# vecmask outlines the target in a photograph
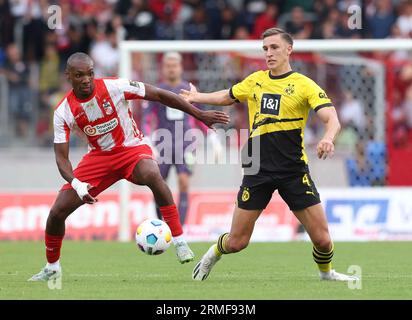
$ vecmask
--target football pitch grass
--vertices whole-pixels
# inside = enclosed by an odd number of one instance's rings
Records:
[[[270,243],[252,243],[245,251],[224,257],[215,267],[205,282],[196,282],[191,279],[191,273],[195,264],[209,247],[211,243],[191,243],[196,256],[195,262],[182,265],[176,260],[174,247],[170,247],[166,253],[158,256],[148,256],[139,251],[133,243],[99,242],[81,242],[67,241],[63,243],[62,257],[63,275],[61,289],[49,289],[47,283],[26,282],[28,278],[39,271],[44,264],[44,246],[42,242],[14,242],[0,241],[0,299],[99,299],[178,300],[251,299],[255,300],[300,299],[412,299],[412,242],[389,242],[335,243],[334,268],[339,272],[347,272],[349,266],[356,265],[361,268],[361,289],[349,289],[347,283],[320,281],[317,274],[317,268],[312,259],[310,242]]]

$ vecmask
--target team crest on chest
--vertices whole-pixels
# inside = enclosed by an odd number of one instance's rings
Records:
[[[295,90],[294,84],[288,84],[286,88],[284,90],[287,95],[291,95],[294,94]]]
[[[105,98],[102,105],[104,109],[106,114],[109,115],[111,115],[113,113],[113,109],[110,103],[111,102],[108,102]]]

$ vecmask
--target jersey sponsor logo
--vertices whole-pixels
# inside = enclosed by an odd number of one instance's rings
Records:
[[[328,97],[325,92],[319,92],[319,98],[324,99],[328,99]]]
[[[326,201],[325,209],[327,217],[329,223],[338,224],[348,224],[352,227],[354,225],[358,226],[362,225],[365,226],[385,223],[387,221],[387,217],[389,205],[388,199],[335,199],[331,198]]]
[[[119,122],[118,122],[117,118],[115,118],[104,123],[93,126],[89,125],[85,126],[83,130],[87,136],[95,136],[105,134],[111,131],[115,128],[116,128]]]
[[[273,94],[265,93],[262,95],[261,104],[261,114],[279,115],[280,109],[280,105],[281,95],[279,94]]]
[[[294,84],[288,84],[286,88],[284,90],[287,95],[291,95],[294,94],[295,90],[295,88]]]

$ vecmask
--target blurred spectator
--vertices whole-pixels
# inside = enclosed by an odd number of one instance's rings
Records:
[[[256,17],[258,16],[265,11],[267,3],[263,0],[244,0],[243,3],[243,7],[244,17],[243,21],[245,25],[247,25],[249,30],[253,30],[253,28],[255,21]]]
[[[149,7],[150,9],[160,21],[170,20],[171,21],[176,21],[179,15],[180,11],[182,7],[182,1],[180,0],[149,0]]]
[[[360,101],[360,100],[354,98],[351,91],[348,90],[344,92],[344,99],[341,105],[340,111],[339,113],[340,119],[342,126],[346,126],[350,125],[354,127],[357,132],[360,136],[365,132],[366,126],[366,120],[364,107]]]
[[[0,48],[2,47],[4,48],[9,44],[13,42],[14,36],[14,20],[11,14],[10,8],[8,0],[0,0]]]
[[[339,148],[340,150],[344,150],[345,152],[349,152],[353,153],[355,150],[356,145],[360,138],[360,137],[358,129],[351,124],[346,125],[342,126],[341,130],[336,140],[336,148]]]
[[[15,132],[18,137],[26,138],[28,135],[30,120],[32,117],[32,108],[31,91],[29,85],[29,72],[28,67],[22,59],[21,53],[15,44],[10,44],[7,48],[7,57],[4,70],[9,86],[9,107],[14,120],[15,120]]]
[[[336,0],[315,0],[313,5],[313,9],[317,16],[317,18],[318,22],[322,22],[328,19],[329,16],[331,11],[337,9],[337,5]]]
[[[365,144],[363,140],[358,140],[356,144],[355,153],[354,157],[349,158],[346,160],[347,170],[349,181],[349,185],[353,187],[358,186],[366,187],[367,186],[371,186],[371,181],[369,174],[371,169],[367,160],[365,153]]]
[[[267,4],[265,0],[243,0],[243,7],[244,11],[249,12],[255,15],[257,15],[265,11],[266,7]]]
[[[385,184],[386,164],[386,147],[384,142],[374,141],[373,140],[367,141],[359,139],[356,145],[354,157],[348,158],[346,162],[350,186],[381,186]]]
[[[409,134],[409,129],[406,112],[402,105],[398,105],[393,109],[391,113],[392,123],[393,129],[391,134],[391,138],[395,147],[398,148],[404,148],[408,146],[409,141],[408,132]]]
[[[59,68],[60,62],[58,54],[56,48],[54,44],[47,44],[45,48],[45,54],[40,63],[39,88],[40,92],[49,94],[55,91],[59,88],[60,74]]]
[[[268,4],[266,8],[265,12],[258,16],[256,20],[254,25],[253,34],[254,38],[259,39],[260,39],[263,32],[269,28],[276,27],[277,25],[278,7],[274,4]]]
[[[395,16],[391,0],[377,0],[373,3],[377,3],[375,8],[371,7],[370,12],[374,12],[367,16],[367,21],[369,35],[373,38],[386,38],[390,34],[392,26],[395,21]]]
[[[205,11],[203,6],[199,5],[194,10],[192,18],[185,24],[184,29],[185,39],[190,40],[196,40],[209,39],[209,36]]]
[[[204,1],[199,1],[192,7],[194,9],[200,5],[203,5],[205,9],[205,14],[207,18],[208,31],[210,38],[217,39],[229,39],[231,35],[227,38],[227,34],[231,32],[231,28],[236,26],[231,25],[235,23],[235,13],[232,9],[228,4],[226,0],[202,0]]]
[[[403,100],[402,106],[401,106],[404,111],[406,119],[406,122],[409,130],[412,130],[412,85],[410,85],[407,89],[405,93],[404,102]]]
[[[354,28],[349,28],[349,14],[347,13],[347,9],[346,9],[342,12],[341,12],[338,18],[336,33],[337,38],[348,39],[352,38],[353,39],[361,38],[362,34],[361,30]]]
[[[92,46],[90,54],[92,59],[94,60],[94,67],[95,77],[102,77],[113,76],[117,75],[118,71],[118,65],[120,56],[119,51],[117,45],[117,36],[114,30],[110,27],[104,32],[98,32],[96,42]]]
[[[336,9],[331,9],[326,12],[324,16],[320,19],[319,18],[319,23],[314,26],[311,36],[311,38],[318,39],[325,39],[336,38],[337,24],[339,20],[339,16],[340,14],[338,10]]]
[[[235,33],[237,25],[238,24],[236,20],[236,13],[232,7],[228,6],[225,6],[221,13],[221,23],[219,26],[218,36],[215,38],[224,40],[225,39],[232,39]]]
[[[275,1],[282,3],[281,8],[282,12],[290,12],[292,11],[294,7],[301,7],[305,12],[309,12],[313,11],[314,4],[315,0],[287,0],[283,1]],[[327,0],[322,0],[322,4],[326,7],[328,2],[331,2]],[[332,1],[335,2],[337,1]]]
[[[34,1],[21,1],[26,3],[27,7],[24,16],[22,20],[23,24],[23,58],[27,61],[39,61],[43,55],[44,41],[44,33],[47,27],[46,22],[43,15],[47,12],[47,5],[48,5],[46,1],[32,0]],[[36,41],[31,40],[36,38]]]
[[[115,15],[117,16],[114,16],[110,24],[109,25],[114,31],[115,32],[116,40],[117,43],[126,39],[126,35],[127,33],[122,23],[122,19],[120,15]]]
[[[235,29],[233,37],[234,40],[251,40],[252,38],[252,37],[247,27],[243,25],[240,25]]]
[[[304,10],[300,7],[294,7],[291,12],[291,20],[287,22],[286,23],[285,27],[286,31],[290,33],[294,38],[295,39],[308,39],[311,33],[311,25],[305,19],[305,14]]]
[[[121,16],[126,32],[126,39],[131,40],[149,40],[155,38],[155,26],[156,26],[154,14],[150,11],[147,4],[145,0],[121,0],[117,2],[115,12]]]
[[[412,38],[412,1],[410,0],[409,0],[402,4],[401,4],[399,17],[397,19],[396,24],[399,28],[400,33],[402,36]]]
[[[62,19],[60,28],[55,29],[56,39],[57,43],[57,47],[61,60],[66,61],[69,56],[71,51],[70,49],[71,43],[70,32],[70,28],[81,28],[81,18],[73,13],[69,1],[64,1],[60,4],[61,12],[61,19]]]
[[[406,60],[410,57],[410,52],[407,50],[397,50],[390,53],[390,56],[391,60],[395,61],[399,61]],[[392,27],[390,36],[387,38],[398,39],[407,39],[407,37],[402,34],[400,29],[398,25],[394,24]]]
[[[180,38],[179,34],[181,34],[181,26],[178,22],[179,15],[182,8],[182,0],[149,0],[149,9],[155,14],[156,20],[155,28],[156,36],[159,40],[172,40]]]

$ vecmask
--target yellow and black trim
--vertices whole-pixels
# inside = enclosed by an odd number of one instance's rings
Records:
[[[334,254],[334,252],[333,248],[328,252],[327,253],[323,252],[321,252],[317,249],[314,246],[313,249],[312,253],[314,261],[318,264],[327,264],[331,262]]]
[[[233,92],[233,88],[232,86],[229,90],[229,94],[231,98],[237,102],[239,102],[239,100],[234,96]]]
[[[283,79],[296,72],[292,70],[292,71],[287,72],[283,74],[277,75],[276,76],[272,75],[270,71],[269,70],[268,74],[271,80]]]
[[[321,109],[325,107],[333,107],[335,106],[331,103],[324,103],[326,104],[322,104],[314,108],[315,113],[316,112]]]
[[[217,247],[218,251],[222,254],[226,254],[228,253],[225,248],[225,243],[229,234],[230,233],[225,233],[221,235],[220,235],[217,242]]]

